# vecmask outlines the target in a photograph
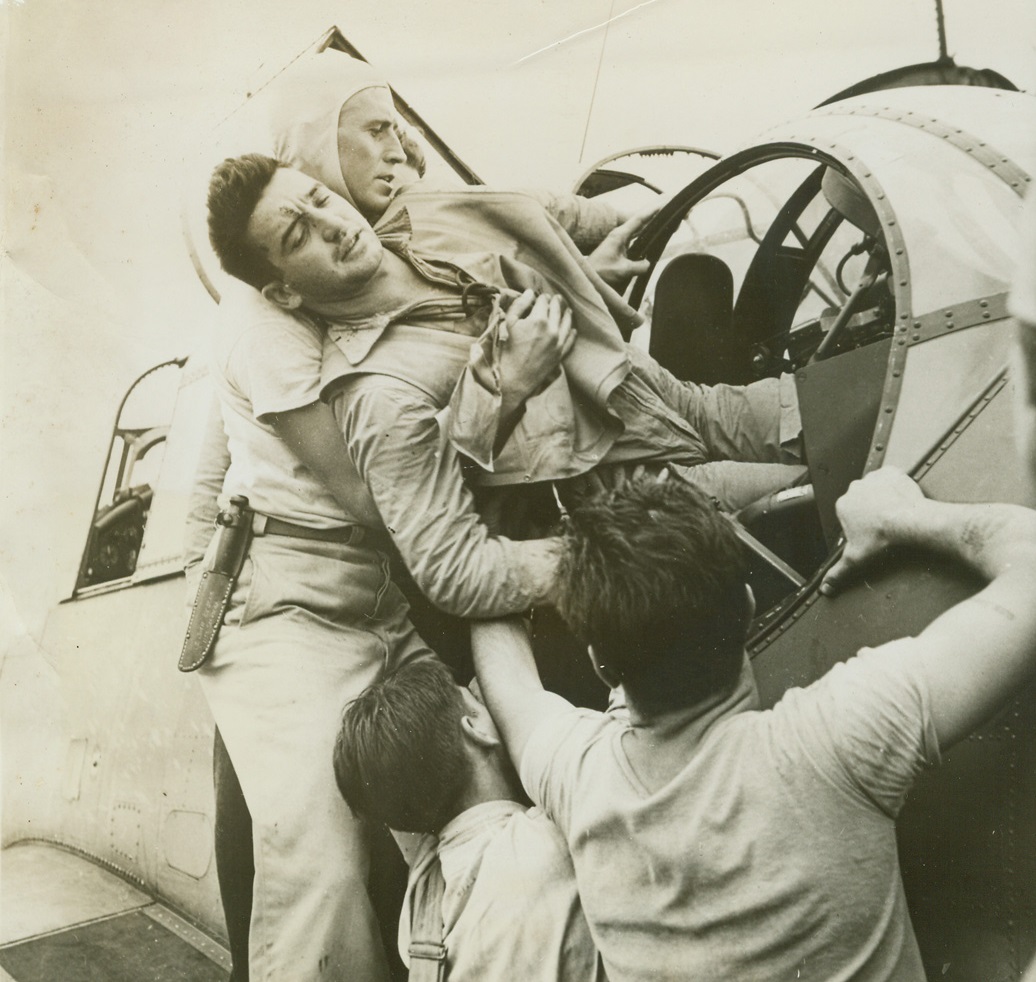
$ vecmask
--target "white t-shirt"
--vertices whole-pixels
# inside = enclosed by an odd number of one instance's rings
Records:
[[[572,866],[563,838],[539,809],[528,810],[517,802],[502,800],[480,804],[460,814],[443,828],[439,838],[424,835],[414,858],[400,924],[399,949],[406,961],[410,941],[411,903],[416,883],[438,853],[445,883],[443,917],[447,955],[447,978],[452,982],[493,982],[500,979],[530,982],[603,982],[596,951],[579,904]]]
[[[264,419],[271,414],[302,408],[319,400],[322,344],[321,331],[267,302],[258,291],[233,282],[226,289],[216,315],[211,344],[212,374],[219,397],[232,460],[223,485],[224,496],[245,495],[256,512],[311,528],[331,528],[356,521],[340,507],[322,483],[295,456]]]
[[[740,982],[783,980],[924,980],[921,960],[909,919],[898,864],[894,820],[918,771],[939,757],[925,687],[913,669],[912,638],[862,652],[808,688],[791,690],[772,711],[757,711],[754,682],[747,664],[737,691],[706,714],[680,721],[672,738],[689,748],[686,767],[664,786],[652,792],[641,783],[622,747],[629,724],[618,717],[577,709],[546,720],[532,733],[519,772],[528,792],[562,830],[571,851],[583,907],[611,981],[700,980]]]

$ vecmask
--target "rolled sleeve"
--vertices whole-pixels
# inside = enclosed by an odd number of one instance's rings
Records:
[[[556,194],[540,190],[526,192],[538,200],[545,209],[569,235],[580,251],[586,253],[596,247],[619,223],[619,216],[615,209],[604,200],[596,198],[591,199],[574,194]]]
[[[518,612],[548,599],[555,575],[558,556],[557,540],[546,539],[521,542],[493,536],[477,514],[471,492],[464,483],[459,455],[439,431],[435,406],[412,387],[387,377],[370,375],[352,379],[335,394],[331,404],[351,454],[406,565],[418,586],[436,605],[455,615],[486,618]]]

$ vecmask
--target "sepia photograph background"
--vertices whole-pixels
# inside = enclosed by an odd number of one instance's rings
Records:
[[[184,214],[201,206],[201,188],[184,178],[191,157],[221,121],[334,24],[480,177],[494,186],[569,189],[595,161],[624,149],[654,144],[690,145],[727,153],[767,126],[800,113],[860,79],[907,64],[935,60],[940,47],[932,0],[875,0],[854,4],[817,0],[648,0],[636,4],[617,0],[496,0],[489,4],[454,0],[328,0],[203,2],[199,0],[1,0],[5,75],[3,147],[5,201],[0,376],[0,651],[10,658],[36,654],[48,610],[72,593],[118,401],[136,377],[161,360],[188,355],[202,346],[214,304],[194,271],[184,234]],[[1036,89],[1032,0],[945,0],[947,49],[959,64],[994,69],[1028,92]]]

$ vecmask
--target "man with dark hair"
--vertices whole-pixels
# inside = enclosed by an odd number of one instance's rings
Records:
[[[196,671],[240,784],[253,825],[254,873],[251,912],[227,909],[236,980],[311,982],[350,977],[378,982],[390,977],[368,887],[368,835],[340,797],[328,766],[342,706],[389,668],[429,652],[409,621],[407,602],[391,580],[388,557],[377,534],[381,518],[343,447],[340,431],[328,407],[319,400],[321,339],[316,327],[266,302],[253,288],[226,283],[211,334],[210,369],[223,419],[212,421],[199,465],[186,536],[187,582],[195,587],[214,571],[218,544],[212,533],[216,496],[225,504],[246,497],[253,513],[246,518],[254,534],[225,614],[209,593],[195,609],[215,612],[191,637],[217,637],[214,646],[182,663]],[[368,66],[327,51],[306,68],[300,64],[281,119],[269,135],[289,158],[294,142],[323,150],[334,181],[362,213],[377,221],[397,187],[406,159],[389,88]],[[497,613],[520,610],[544,596],[553,570],[553,545],[533,541],[492,546],[501,573],[483,587]],[[512,353],[527,362],[531,347],[522,343],[526,327],[536,336],[548,318],[538,309],[517,324]],[[226,827],[228,793],[217,793],[217,829]],[[225,884],[227,839],[216,847]],[[249,895],[247,883],[223,897]],[[238,929],[250,916],[248,936]]]
[[[671,481],[639,483],[625,494],[591,499],[572,511],[558,573],[555,606],[580,640],[594,648],[597,672],[613,688],[623,685],[630,699],[655,713],[696,703],[733,688],[742,668],[744,639],[752,613],[743,548],[732,526],[700,490]],[[687,638],[709,657],[686,658]],[[665,520],[679,514],[679,522]]]
[[[249,216],[229,212],[224,196],[237,205],[252,199],[236,193],[239,162],[230,160],[214,172],[210,196],[211,239],[219,251],[224,227],[246,227],[246,239],[278,273],[260,292],[275,305],[305,315],[324,328],[324,395],[331,401],[351,456],[418,585],[439,605],[461,615],[486,615],[488,591],[501,572],[465,493],[459,455],[441,450],[441,413],[450,405],[448,435],[456,447],[484,466],[473,481],[495,488],[519,486],[550,497],[547,482],[581,477],[598,466],[665,462],[689,480],[702,483],[728,507],[740,507],[802,476],[803,467],[779,463],[779,381],[771,378],[747,387],[702,387],[677,382],[650,358],[623,343],[614,317],[637,317],[582,263],[536,201],[518,194],[486,193],[475,211],[467,211],[470,194],[417,194],[376,233],[347,201],[294,168],[276,168]],[[552,316],[566,335],[571,321],[575,336],[560,373],[532,398],[508,402],[507,394],[529,391],[527,383],[500,389],[517,315],[535,304],[561,311],[549,292],[559,292],[568,310]],[[457,256],[420,249],[421,223],[410,220],[426,206],[441,217],[463,209],[474,241],[489,248]],[[734,480],[715,480],[714,466],[735,468]],[[507,423],[523,401],[522,413],[512,433]]]
[[[461,799],[471,780],[472,763],[464,743],[467,708],[464,696],[444,664],[431,660],[394,673],[364,691],[346,707],[334,750],[334,770],[339,789],[353,811],[371,818],[399,832],[436,832],[464,807]]]
[[[381,679],[346,707],[334,752],[334,772],[344,798],[354,811],[398,831],[424,833],[412,850],[411,870],[401,923],[400,954],[414,958],[428,946],[444,945],[447,975],[451,982],[516,979],[526,982],[594,982],[600,977],[598,956],[580,907],[571,862],[563,838],[538,808],[528,810],[494,724],[486,708],[468,689],[458,687],[444,664],[428,661],[407,665]],[[423,925],[433,923],[434,937],[422,937]],[[442,875],[442,894],[427,887]]]
[[[772,710],[759,713],[751,667],[736,642],[751,616],[751,600],[724,518],[690,488],[635,482],[573,513],[566,539],[561,607],[570,624],[590,641],[590,657],[603,678],[624,685],[629,717],[577,709],[541,687],[521,622],[486,622],[472,627],[476,669],[483,692],[529,796],[556,822],[570,847],[583,906],[610,980],[758,980],[789,979],[921,980],[925,977],[903,894],[894,821],[918,772],[987,719],[1032,674],[1036,661],[1036,512],[1012,505],[931,502],[904,474],[886,467],[854,483],[837,505],[847,547],[822,586],[831,593],[870,560],[894,546],[932,549],[971,568],[989,582],[985,589],[944,613],[917,636],[863,650],[806,689],[791,689]]]
[[[208,225],[211,242],[226,272],[259,290],[279,275],[264,255],[250,240],[247,233],[249,218],[278,167],[278,162],[264,155],[253,153],[225,162],[217,168],[210,185],[207,201],[209,218]]]

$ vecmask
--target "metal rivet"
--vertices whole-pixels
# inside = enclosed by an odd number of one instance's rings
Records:
[[[989,305],[987,300],[981,300],[980,303],[980,307],[984,307],[982,308],[988,307],[988,304]]]
[[[875,451],[880,452],[884,450],[884,448],[883,444],[876,444],[875,447]]]
[[[900,248],[895,251],[895,255],[899,256],[903,255],[904,250]]]
[[[919,333],[915,333],[912,337],[912,340],[916,342],[920,340],[921,336]]]

